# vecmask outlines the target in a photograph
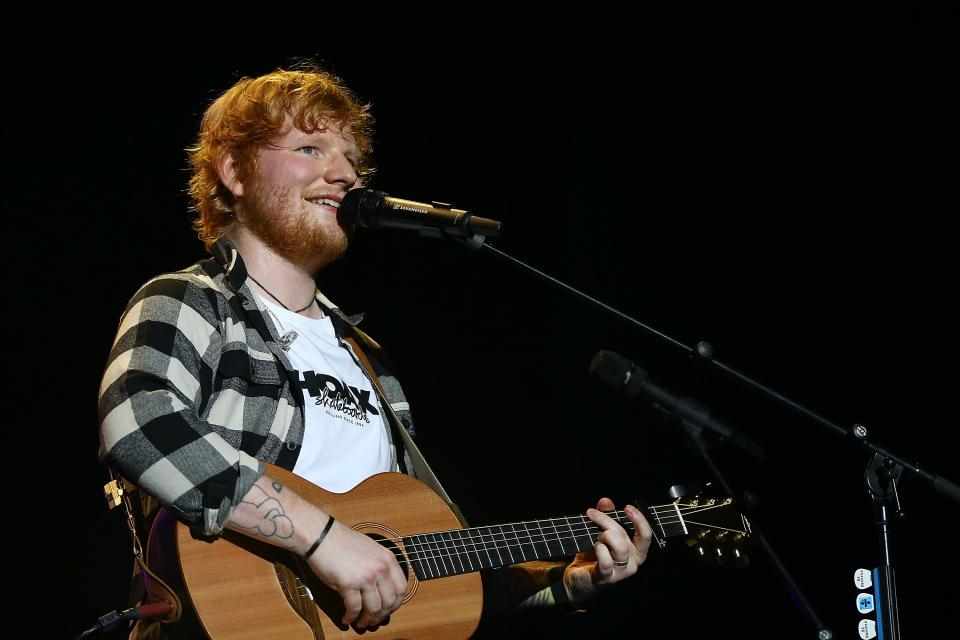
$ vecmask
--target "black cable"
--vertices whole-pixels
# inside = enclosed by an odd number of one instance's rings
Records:
[[[132,607],[122,611],[114,610],[100,617],[95,625],[81,633],[75,640],[85,640],[115,628],[120,622],[147,618],[164,616],[170,613],[172,606],[169,602],[162,601]]]
[[[75,640],[84,640],[91,638],[114,628],[121,622],[125,620],[135,619],[138,615],[135,607],[122,612],[115,610],[108,613],[100,617],[95,625],[81,633]]]

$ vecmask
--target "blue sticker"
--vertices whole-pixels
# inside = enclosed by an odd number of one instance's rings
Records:
[[[874,611],[874,598],[873,594],[867,593],[862,593],[857,596],[857,609],[862,615]]]

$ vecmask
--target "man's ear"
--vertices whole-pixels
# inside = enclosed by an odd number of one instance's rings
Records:
[[[237,165],[232,154],[227,153],[220,157],[217,167],[219,179],[236,198],[241,198],[244,194],[244,187],[237,174]]]

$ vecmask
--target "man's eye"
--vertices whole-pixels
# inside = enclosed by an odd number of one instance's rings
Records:
[[[317,155],[319,151],[316,147],[312,146],[303,146],[296,150],[307,155]]]

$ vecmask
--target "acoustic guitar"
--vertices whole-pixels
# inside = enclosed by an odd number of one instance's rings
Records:
[[[583,514],[486,526],[464,528],[446,502],[424,483],[401,473],[382,473],[371,477],[347,493],[330,493],[279,467],[269,465],[268,474],[348,526],[377,540],[395,554],[409,581],[403,605],[375,630],[357,630],[342,624],[343,606],[340,596],[321,582],[296,555],[230,531],[212,542],[192,537],[188,527],[165,512],[158,515],[148,544],[152,564],[170,540],[174,540],[180,575],[173,579],[185,593],[200,624],[211,640],[300,640],[356,638],[360,635],[379,640],[468,638],[478,626],[483,602],[479,571],[530,561],[564,557],[592,549],[601,530]],[[749,521],[734,508],[732,498],[701,498],[645,508],[645,514],[661,547],[671,538],[681,537],[702,548],[709,539],[713,553],[724,553],[719,545],[735,548],[750,535]],[[632,525],[621,510],[608,513],[632,534]]]

